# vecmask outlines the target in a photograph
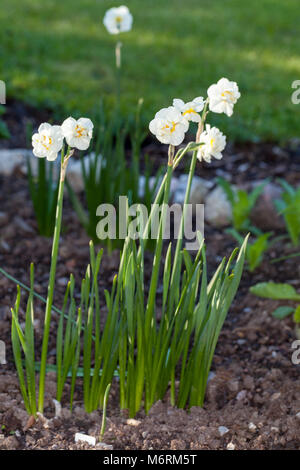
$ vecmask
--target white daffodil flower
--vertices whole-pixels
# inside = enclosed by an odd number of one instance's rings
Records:
[[[32,136],[33,154],[37,157],[41,158],[45,158],[49,161],[53,161],[58,157],[58,152],[62,149],[63,141],[63,136],[62,131],[60,126],[55,125],[53,126],[48,123],[42,123],[39,127],[37,132]]]
[[[117,8],[112,8],[106,11],[103,22],[107,30],[110,34],[118,34],[122,32],[127,32],[131,30],[133,21],[133,18],[129,10],[126,6],[121,6]]]
[[[212,156],[218,160],[222,158],[222,152],[226,145],[226,138],[220,130],[215,127],[211,127],[208,123],[205,130],[200,136],[200,141],[203,145],[198,149],[197,157],[200,161],[204,160],[210,164]]]
[[[224,113],[230,117],[233,113],[233,109],[234,105],[241,96],[237,83],[229,80],[225,78],[221,78],[217,83],[210,86],[207,91],[209,100],[209,107],[210,111],[217,113]]]
[[[160,111],[156,113],[155,118],[150,122],[149,127],[150,131],[154,134],[161,143],[177,146],[181,144],[189,127],[189,124],[186,118],[182,116],[181,112],[173,106],[169,106],[171,107],[161,109]]]
[[[63,135],[66,139],[67,144],[72,148],[75,148],[79,150],[87,150],[90,144],[90,141],[93,135],[93,124],[91,120],[87,118],[80,118],[78,121],[71,117],[68,117],[63,123],[61,127]]]
[[[203,98],[204,97],[198,97],[193,100],[193,101],[185,103],[184,102],[183,100],[179,99],[174,99],[173,102],[173,106],[181,112],[183,116],[184,117],[189,121],[199,123],[201,120],[199,113],[203,110],[205,102]]]

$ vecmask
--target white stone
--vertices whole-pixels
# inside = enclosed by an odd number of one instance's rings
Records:
[[[0,151],[0,174],[6,176],[10,176],[18,166],[23,172],[26,168],[27,163],[27,157],[33,155],[31,150],[25,149],[4,149]]]
[[[92,436],[80,433],[76,433],[75,436],[75,442],[85,442],[92,446],[95,446],[96,444],[96,438]]]
[[[222,188],[218,186],[209,193],[205,199],[205,219],[208,223],[214,227],[221,228],[229,225],[232,219],[232,210],[231,205],[227,198],[225,193]]]
[[[236,399],[239,401],[241,401],[245,399],[247,395],[247,394],[246,390],[242,390],[237,394]]]
[[[197,176],[194,176],[192,182],[191,187],[190,204],[200,204],[204,202],[204,199],[209,190],[212,185],[212,183],[205,180]],[[173,200],[174,203],[183,204],[185,196],[188,180],[189,174],[182,174],[177,180],[177,186],[176,184]],[[175,178],[172,179],[175,180]]]
[[[229,444],[228,442],[227,449],[228,450],[235,450],[235,446],[231,441]]]
[[[82,171],[82,163],[80,159],[74,160],[76,159],[71,158],[68,165],[67,174],[68,181],[72,187],[75,192],[80,192],[84,190],[84,181]],[[95,158],[101,160],[103,155],[99,154],[96,158],[96,155],[93,151],[92,153],[87,155],[83,157],[83,164],[86,172],[88,173],[90,169],[91,164],[92,160],[94,162]],[[100,166],[100,161],[98,164],[98,169]]]
[[[135,426],[136,427],[140,425],[141,423],[141,421],[134,419],[127,419],[126,424],[127,422],[127,425]]]
[[[258,428],[257,427],[253,422],[250,422],[248,426],[248,428],[250,431],[254,431]]]
[[[209,372],[207,382],[208,382],[214,378],[215,376],[216,378],[216,374],[213,372]]]
[[[227,427],[223,426],[219,426],[218,429],[218,431],[221,437],[228,433],[229,431],[229,429]]]
[[[113,450],[113,446],[111,445],[109,445],[105,443],[104,443],[101,442],[97,443],[96,447],[101,449],[102,450]]]

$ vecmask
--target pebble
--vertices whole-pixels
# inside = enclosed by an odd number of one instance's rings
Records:
[[[26,168],[26,160],[27,156],[33,156],[32,151],[25,149],[4,149],[0,151],[0,174],[6,176],[10,176],[18,166],[22,169]]]
[[[231,442],[229,443],[228,444],[226,448],[228,449],[226,450],[235,450],[235,445]]]
[[[225,193],[222,188],[218,186],[209,193],[204,202],[205,204],[205,219],[211,226],[219,228],[225,227],[229,225],[232,218],[232,210],[231,205],[228,200]]]
[[[236,397],[237,401],[241,401],[245,399],[247,395],[247,394],[246,390],[241,390],[237,395]]]
[[[96,438],[92,436],[87,435],[80,433],[76,433],[75,436],[75,443],[80,442],[85,442],[92,446],[95,446],[96,444]]]
[[[100,442],[98,443],[97,443],[96,447],[102,450],[113,450],[113,446],[111,445],[109,445],[105,443]]]
[[[300,419],[300,412],[299,412],[296,414],[296,417],[299,421]]]
[[[127,419],[126,424],[127,422],[127,425],[135,426],[136,427],[140,425],[141,423],[141,421],[134,419]]]
[[[229,431],[229,429],[227,427],[223,426],[219,426],[218,429],[219,433],[221,437],[228,433]]]
[[[254,431],[258,428],[257,427],[253,422],[250,422],[248,426],[248,428],[250,431]]]

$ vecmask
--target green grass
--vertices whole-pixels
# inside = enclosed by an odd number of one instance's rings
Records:
[[[299,4],[298,0],[179,0],[164,2],[160,0],[124,0],[134,15],[134,31],[122,35],[124,57],[123,104],[124,110],[132,110],[139,97],[144,97],[146,113],[148,120],[159,109],[170,104],[173,97],[180,97],[186,100],[205,93],[208,86],[223,76],[238,82],[242,96],[235,110],[233,118],[220,121],[219,116],[213,119],[231,138],[244,139],[269,139],[284,140],[299,134],[299,107],[291,103],[291,83],[300,77],[300,67]],[[0,11],[0,78],[6,81],[9,96],[19,98],[39,106],[48,106],[56,110],[58,115],[69,113],[89,115],[102,96],[111,102],[114,92],[114,37],[107,33],[101,21],[107,8],[120,5],[121,1],[101,0],[2,0]]]

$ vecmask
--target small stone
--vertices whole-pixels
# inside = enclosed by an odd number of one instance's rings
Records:
[[[244,345],[246,342],[246,340],[244,339],[238,339],[237,342],[238,345]]]
[[[229,429],[227,427],[223,426],[219,426],[218,429],[218,431],[221,437],[228,433],[229,431]]]
[[[92,436],[87,435],[80,433],[76,433],[75,436],[75,443],[80,442],[85,442],[92,446],[95,446],[96,444],[96,438]]]
[[[300,419],[300,412],[299,412],[296,414],[296,417],[299,421]]]
[[[248,426],[248,429],[253,432],[254,431],[257,429],[256,425],[252,422],[250,422]]]
[[[140,425],[141,423],[142,422],[135,419],[127,419],[126,424],[127,422],[127,425],[135,426],[136,427]]]
[[[208,223],[214,227],[221,228],[229,225],[232,218],[232,210],[231,205],[227,198],[225,193],[222,188],[218,186],[213,190],[209,193],[205,200],[205,219]]]
[[[113,446],[111,445],[109,445],[105,443],[100,442],[98,443],[97,443],[96,447],[101,450],[113,450]]]
[[[212,372],[209,372],[208,378],[207,381],[208,382],[215,378],[216,377],[216,373]]]
[[[271,426],[271,431],[278,433],[279,433],[279,428],[274,426],[272,428]]]
[[[241,390],[237,395],[236,397],[237,401],[241,401],[245,399],[247,395],[247,394],[246,390]]]
[[[14,171],[18,167],[22,169],[26,168],[26,158],[33,155],[32,152],[26,149],[5,149],[0,151],[0,174],[3,174],[5,176],[10,176]]]
[[[281,394],[280,392],[276,392],[278,393],[274,393],[271,397],[271,401],[274,401],[280,398]]]
[[[229,443],[228,444],[226,448],[228,449],[226,450],[235,450],[235,445],[231,442]]]
[[[275,206],[274,201],[280,198],[282,193],[282,189],[280,186],[273,183],[268,183],[264,188],[255,205],[252,211],[251,215],[251,219],[254,225],[264,231],[279,229],[285,228],[283,217],[278,215],[278,212]],[[256,185],[263,183],[261,181],[256,183]]]

